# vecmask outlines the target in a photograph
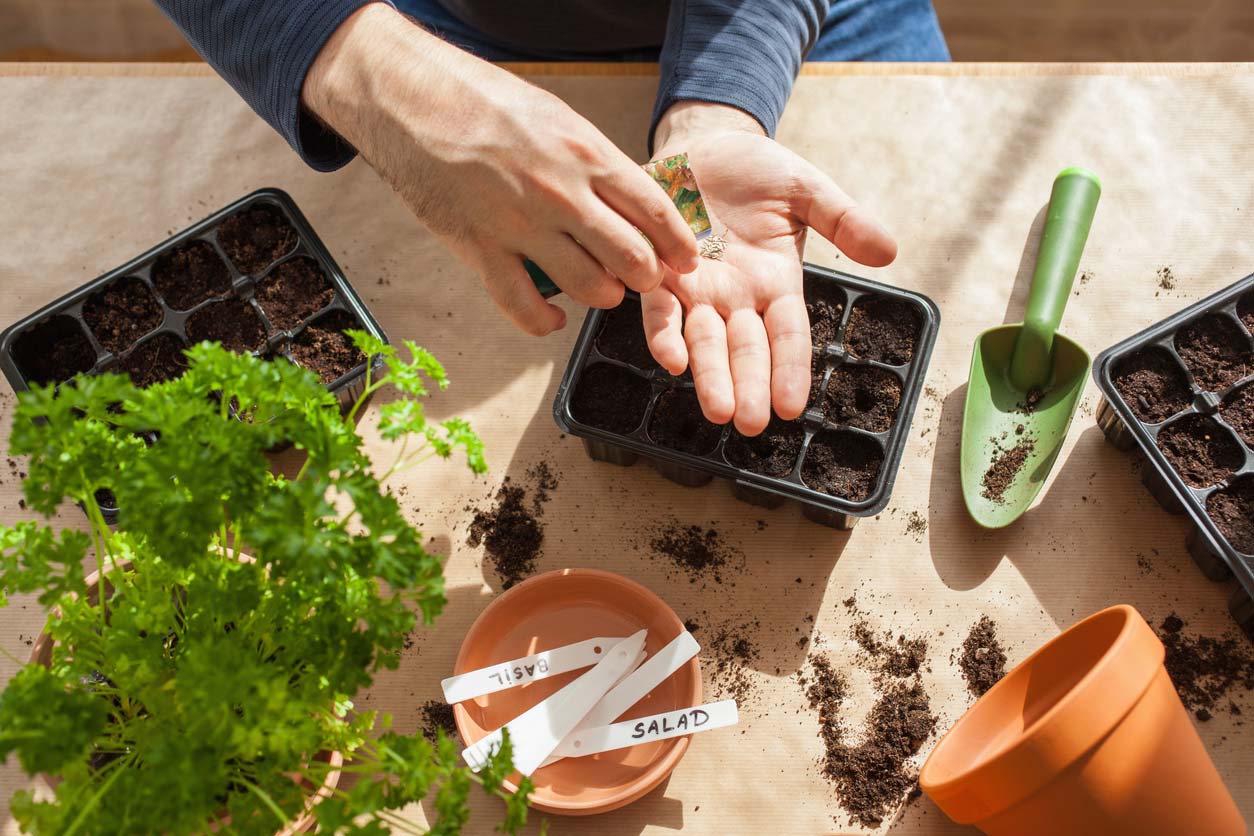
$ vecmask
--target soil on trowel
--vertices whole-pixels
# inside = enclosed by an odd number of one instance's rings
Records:
[[[973,625],[962,645],[962,651],[958,661],[960,670],[971,694],[978,698],[982,696],[1006,675],[1005,667],[1007,656],[997,638],[995,622],[987,616],[981,616],[979,620]]]
[[[281,212],[273,206],[258,204],[236,213],[225,220],[218,228],[218,242],[240,272],[255,275],[263,271],[267,266],[292,250],[296,244],[297,236],[295,231]]]
[[[1244,554],[1254,554],[1254,476],[1247,476],[1236,480],[1229,486],[1211,493],[1206,499],[1206,508],[1209,515],[1232,546],[1238,551]]]
[[[1211,417],[1200,415],[1188,415],[1165,426],[1157,435],[1157,445],[1167,459],[1188,485],[1200,488],[1214,484],[1239,469],[1244,463],[1245,455],[1240,445],[1227,429],[1223,428]]]
[[[83,307],[83,319],[102,346],[116,354],[121,354],[141,337],[159,325],[164,317],[161,307],[143,280],[133,277],[124,277],[88,298]]]
[[[1172,612],[1162,621],[1158,633],[1166,649],[1165,667],[1185,707],[1201,721],[1208,721],[1217,713],[1225,711],[1234,717],[1243,716],[1238,701],[1246,702],[1254,688],[1254,650],[1246,639],[1235,635],[1209,636],[1185,633],[1185,621]]]
[[[648,347],[643,325],[641,304],[633,299],[626,297],[620,305],[606,313],[595,342],[597,348],[603,355],[629,364],[644,371],[648,371],[659,368]]]
[[[535,573],[537,561],[541,555],[545,531],[542,518],[545,506],[560,482],[547,463],[541,462],[528,470],[524,484],[516,483],[507,476],[497,491],[490,508],[476,510],[469,529],[467,543],[473,547],[484,546],[486,560],[501,579],[503,589],[507,589]]]
[[[1220,410],[1223,419],[1236,430],[1247,446],[1254,448],[1254,383],[1242,387],[1227,398]]]
[[[691,583],[707,580],[722,584],[725,571],[743,569],[744,556],[739,550],[724,541],[719,531],[714,528],[682,523],[677,520],[670,520],[655,530],[650,541],[650,547],[653,555],[667,560],[685,575]]]
[[[845,424],[878,433],[887,431],[895,420],[902,394],[901,380],[896,374],[878,367],[847,364],[834,368],[824,397],[825,417],[836,424]]]
[[[25,330],[16,341],[13,351],[14,357],[24,376],[31,382],[49,384],[62,382],[79,373],[90,371],[95,364],[96,354],[88,338],[78,323],[72,317],[59,315]]]
[[[1168,351],[1157,346],[1138,351],[1120,363],[1112,375],[1113,383],[1125,402],[1138,418],[1149,424],[1159,423],[1187,407],[1193,395],[1184,371]]]
[[[806,280],[804,292],[813,344],[821,348],[835,342],[844,309],[845,295],[841,289],[833,283],[820,280]]]
[[[883,362],[890,365],[903,365],[911,360],[922,322],[916,307],[904,300],[879,296],[859,299],[853,307],[845,337],[845,345],[853,355],[863,359]]]
[[[766,429],[757,436],[747,437],[732,429],[724,449],[728,462],[738,468],[771,477],[781,477],[791,473],[801,449],[805,432],[801,424],[781,420],[773,414]]]
[[[187,361],[184,353],[186,346],[180,338],[167,332],[156,335],[134,349],[122,359],[114,371],[128,373],[133,384],[140,388],[146,388],[154,384],[179,377],[187,368]]]
[[[581,423],[621,435],[629,434],[640,425],[652,395],[652,388],[647,380],[623,368],[606,364],[587,367],[578,382],[570,404],[571,414]]]
[[[152,272],[152,281],[157,291],[171,308],[178,310],[187,310],[210,298],[224,295],[231,287],[229,269],[207,241],[192,241],[167,252],[160,256],[155,263]]]
[[[1019,436],[1013,445],[1007,448],[1003,447],[999,439],[992,439],[994,454],[992,462],[982,478],[981,482],[982,488],[981,495],[992,502],[1000,504],[1004,503],[1006,494],[1026,464],[1027,460],[1035,449],[1035,439],[1030,436]]]
[[[869,497],[876,483],[883,461],[883,452],[878,442],[865,436],[845,431],[822,431],[812,439],[801,468],[802,481],[810,488],[831,495],[857,502]]]
[[[310,258],[303,257],[290,260],[280,265],[262,282],[257,286],[256,298],[273,327],[279,330],[289,330],[299,325],[302,321],[330,304],[335,294],[317,262]]]
[[[445,737],[455,741],[459,739],[459,733],[457,729],[452,706],[440,700],[431,700],[424,703],[420,708],[422,733],[427,740],[433,744],[438,743],[439,732],[443,732]]]
[[[366,361],[366,357],[344,331],[351,329],[361,329],[361,324],[350,313],[335,310],[319,318],[304,328],[291,343],[290,350],[294,360],[300,365],[316,373],[323,383],[330,384]]]
[[[648,435],[658,445],[696,456],[708,455],[716,449],[724,428],[706,421],[694,390],[676,388],[665,391],[659,396],[648,425]]]
[[[1249,335],[1227,316],[1220,314],[1210,314],[1201,317],[1179,331],[1175,339],[1176,349],[1201,389],[1216,391],[1223,389],[1250,373],[1254,365],[1254,355],[1250,351]]]

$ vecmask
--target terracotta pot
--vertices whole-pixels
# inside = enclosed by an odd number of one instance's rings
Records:
[[[922,788],[955,822],[974,825],[991,836],[1186,836],[1239,836],[1246,833],[1245,824],[1208,755],[1163,666],[1164,647],[1136,609],[1123,605],[1106,609],[1074,625],[1021,663],[962,716],[935,748],[919,775]]]
[[[685,630],[681,619],[656,595],[636,582],[609,572],[587,569],[568,569],[545,573],[517,584],[491,602],[478,617],[466,635],[456,661],[454,674],[592,637],[627,636],[645,627],[649,631],[645,649],[651,656]],[[581,758],[567,758],[534,772],[531,806],[545,812],[567,815],[590,815],[617,809],[642,797],[665,781],[688,749],[690,735]],[[468,746],[544,699],[586,671],[581,669],[454,705],[454,715],[461,738]],[[694,657],[620,718],[628,719],[701,704],[702,688],[698,659]],[[509,792],[517,791],[517,774],[505,782]]]
[[[275,836],[294,836],[307,832],[314,824],[313,807],[334,792],[340,780],[343,755],[337,751],[324,751],[316,754],[313,759],[331,766],[322,784],[317,788],[302,779],[309,793],[301,815],[283,829],[277,832]],[[47,666],[51,664],[54,641],[47,631],[42,631],[33,644],[28,662]],[[100,578],[99,572],[93,570],[86,578],[88,600],[98,601]],[[210,833],[231,822],[229,816],[223,815],[210,825]],[[45,781],[54,787],[60,779],[56,776],[44,775]],[[251,561],[251,556],[240,555],[240,560]],[[129,568],[129,562],[118,564],[123,568]]]

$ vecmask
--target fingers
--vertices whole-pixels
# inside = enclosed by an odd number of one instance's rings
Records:
[[[762,316],[770,345],[771,369],[770,383],[771,400],[779,417],[786,420],[794,419],[802,413],[808,401],[810,385],[811,341],[808,319],[803,296],[799,294],[790,294],[773,299]]]
[[[519,255],[503,252],[480,256],[480,271],[486,288],[496,305],[523,331],[536,336],[542,336],[565,327],[566,315],[562,309],[547,302],[535,288],[523,265]]]
[[[891,263],[897,255],[897,244],[883,227],[861,208],[823,172],[808,162],[799,158],[801,168],[792,199],[792,210],[801,220],[824,236],[849,257],[865,265],[879,267]]]
[[[642,232],[652,244],[660,258],[675,271],[684,274],[694,271],[699,263],[698,250],[694,235],[664,190],[643,170],[634,166],[620,166],[616,173],[596,186],[598,194],[610,207]]]
[[[688,353],[683,334],[683,314],[681,305],[677,297],[664,287],[641,295],[642,314],[647,343],[654,358],[672,375],[682,374],[688,364]]]
[[[718,312],[708,305],[697,305],[690,310],[683,330],[698,398],[706,418],[714,424],[725,424],[734,416],[736,408],[735,396],[729,362],[726,325]]]
[[[623,284],[617,280],[575,240],[564,234],[557,234],[546,240],[541,251],[529,255],[559,287],[574,299],[592,307],[601,308],[614,308],[621,302],[624,295]]]
[[[727,322],[726,331],[727,350],[734,390],[735,406],[734,420],[736,429],[746,436],[755,436],[765,429],[770,418],[771,404],[771,349],[762,318],[753,309],[744,308],[733,311]]]
[[[592,199],[592,206],[583,211],[580,226],[571,233],[586,251],[625,285],[641,293],[651,291],[662,283],[664,272],[664,264],[644,236],[621,216],[600,201]]]

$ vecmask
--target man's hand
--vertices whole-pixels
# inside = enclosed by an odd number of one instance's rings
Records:
[[[782,419],[795,419],[805,408],[810,385],[811,339],[803,295],[801,262],[807,228],[813,228],[857,262],[880,267],[895,259],[897,244],[822,171],[765,136],[755,119],[734,108],[686,101],[669,109],[657,127],[656,158],[686,151],[715,231],[728,240],[722,261],[702,259],[698,271],[685,275],[669,273],[663,286],[643,295],[644,325],[650,349],[660,364],[676,375],[691,364],[698,397],[706,417],[717,424],[734,419],[736,428],[745,435],[757,435],[767,426],[772,405]]]
[[[684,274],[698,264],[696,244],[682,217],[651,178],[588,122],[554,96],[423,31],[387,5],[371,3],[352,15],[322,48],[301,90],[303,104],[355,147],[400,194],[415,215],[480,274],[496,304],[524,330],[540,336],[565,325],[565,313],[539,296],[523,267],[523,258],[534,260],[568,295],[592,307],[613,307],[621,301],[625,285],[643,293],[657,288],[667,270]]]

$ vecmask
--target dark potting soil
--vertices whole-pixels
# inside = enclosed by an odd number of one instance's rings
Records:
[[[1165,426],[1157,435],[1157,446],[1188,485],[1200,488],[1214,484],[1242,467],[1245,457],[1242,447],[1229,431],[1209,416],[1193,414],[1179,419]]]
[[[722,584],[724,569],[738,570],[744,566],[744,555],[724,541],[718,530],[680,522],[672,519],[658,527],[652,534],[650,547],[654,557],[665,558],[686,575],[691,583],[709,579]]]
[[[895,419],[902,395],[901,379],[895,374],[879,367],[846,364],[835,367],[829,380],[824,400],[826,419],[838,424],[845,424],[877,433],[887,431]]]
[[[1247,446],[1254,448],[1254,384],[1249,384],[1236,391],[1228,397],[1220,408],[1220,412],[1224,420],[1235,429]]]
[[[639,428],[652,395],[651,385],[647,380],[625,369],[607,364],[601,364],[586,368],[570,401],[571,414],[581,423],[611,432],[626,435]]]
[[[443,732],[446,737],[454,741],[459,740],[459,733],[457,729],[452,706],[440,700],[429,700],[420,707],[421,720],[422,726],[421,730],[425,738],[434,745],[438,742],[439,732]]]
[[[822,395],[822,386],[827,367],[826,360],[822,353],[817,351],[812,354],[811,369],[811,384],[807,402],[807,409],[817,406]]]
[[[1219,314],[1209,314],[1196,320],[1179,331],[1175,338],[1176,348],[1200,388],[1215,391],[1223,389],[1250,373],[1254,366],[1254,354],[1250,350],[1249,335],[1227,316]]]
[[[1125,402],[1138,418],[1147,423],[1159,423],[1187,407],[1192,399],[1192,392],[1184,371],[1168,351],[1157,346],[1139,350],[1118,364],[1112,375],[1113,383]]]
[[[918,674],[926,662],[929,642],[924,637],[908,638],[902,633],[893,638],[891,632],[887,632],[884,638],[880,637],[872,626],[866,620],[860,620],[851,627],[851,634],[861,649],[870,668],[884,674],[898,678],[904,678]]]
[[[334,298],[334,291],[316,261],[305,256],[282,263],[257,287],[256,298],[274,328],[280,330],[289,330],[296,327],[302,321],[328,305]]]
[[[981,616],[971,629],[962,646],[962,651],[959,661],[960,670],[970,692],[978,698],[983,695],[1005,676],[1007,656],[997,639],[995,622],[987,616]]]
[[[721,437],[724,428],[711,423],[703,417],[695,391],[684,389],[670,389],[660,394],[648,424],[648,435],[658,445],[697,456],[704,456],[714,451]]]
[[[1254,335],[1254,292],[1248,293],[1239,300],[1237,310],[1238,315],[1247,329]]]
[[[607,312],[596,337],[596,348],[606,356],[629,364],[645,371],[659,368],[647,345],[642,319],[641,303],[627,297],[619,306]]]
[[[804,483],[813,490],[857,502],[866,499],[873,490],[883,463],[883,453],[879,444],[873,439],[850,432],[823,430],[812,439],[801,468],[801,476]]]
[[[128,374],[131,380],[137,387],[145,388],[156,383],[179,377],[187,367],[187,362],[184,352],[186,346],[180,338],[170,333],[161,333],[144,342],[122,358],[114,370]]]
[[[503,588],[507,589],[534,573],[544,540],[544,525],[541,520],[545,506],[559,482],[546,463],[542,462],[527,470],[525,487],[506,477],[495,494],[493,506],[475,511],[468,533],[467,544],[476,547],[483,545],[487,559],[501,579]],[[529,500],[528,486],[532,492]]]
[[[922,323],[919,313],[914,306],[904,300],[879,296],[859,299],[853,307],[845,336],[845,344],[850,353],[862,359],[878,361],[891,365],[901,365],[910,362]]]
[[[158,326],[163,318],[162,308],[145,283],[136,277],[124,277],[90,296],[84,304],[82,314],[84,320],[102,346],[116,354],[121,354],[137,340]]]
[[[1245,638],[1232,635],[1217,637],[1184,633],[1185,622],[1173,612],[1162,623],[1158,632],[1166,650],[1165,667],[1185,707],[1204,722],[1222,709],[1239,716],[1242,712],[1234,699],[1249,695],[1254,689],[1254,650]]]
[[[1005,495],[1025,465],[1028,458],[1035,449],[1035,439],[1030,436],[1020,438],[1012,447],[1002,449],[997,439],[993,439],[994,449],[994,458],[981,480],[982,490],[980,495],[998,504],[1004,502]]]
[[[315,372],[324,383],[330,384],[366,361],[366,357],[343,331],[350,329],[361,329],[361,323],[346,311],[331,311],[305,327],[291,343],[290,350],[294,360],[303,367]]]
[[[816,346],[821,347],[836,342],[836,336],[842,317],[846,298],[844,292],[837,286],[832,283],[819,280],[810,280],[805,282],[804,294],[812,338],[812,343]]]
[[[109,511],[117,511],[117,501],[115,495],[110,489],[103,488],[97,490],[94,495],[97,504],[102,510]]]
[[[96,354],[88,338],[76,320],[68,316],[59,315],[37,324],[23,332],[15,343],[13,351],[17,364],[28,381],[42,383],[61,383],[78,373],[90,371],[95,364]]]
[[[245,209],[227,218],[218,228],[218,241],[223,250],[241,273],[256,274],[294,248],[297,238],[296,232],[277,208],[262,203]]]
[[[266,333],[262,321],[252,305],[243,300],[231,298],[205,306],[187,318],[186,332],[189,339],[194,343],[205,341],[218,341],[227,350],[239,353],[258,351],[264,348]]]
[[[773,414],[766,429],[757,436],[745,437],[733,428],[723,449],[729,463],[744,470],[772,477],[780,477],[788,475],[794,467],[804,439],[805,429],[800,423],[783,421]]]
[[[226,294],[231,288],[230,274],[227,266],[207,241],[192,241],[165,253],[158,258],[154,265],[151,277],[155,288],[170,307],[179,310],[188,310],[204,300]]]
[[[1207,512],[1221,532],[1235,549],[1244,554],[1254,554],[1254,476],[1247,476],[1236,480],[1229,486],[1210,494],[1206,501]]]

